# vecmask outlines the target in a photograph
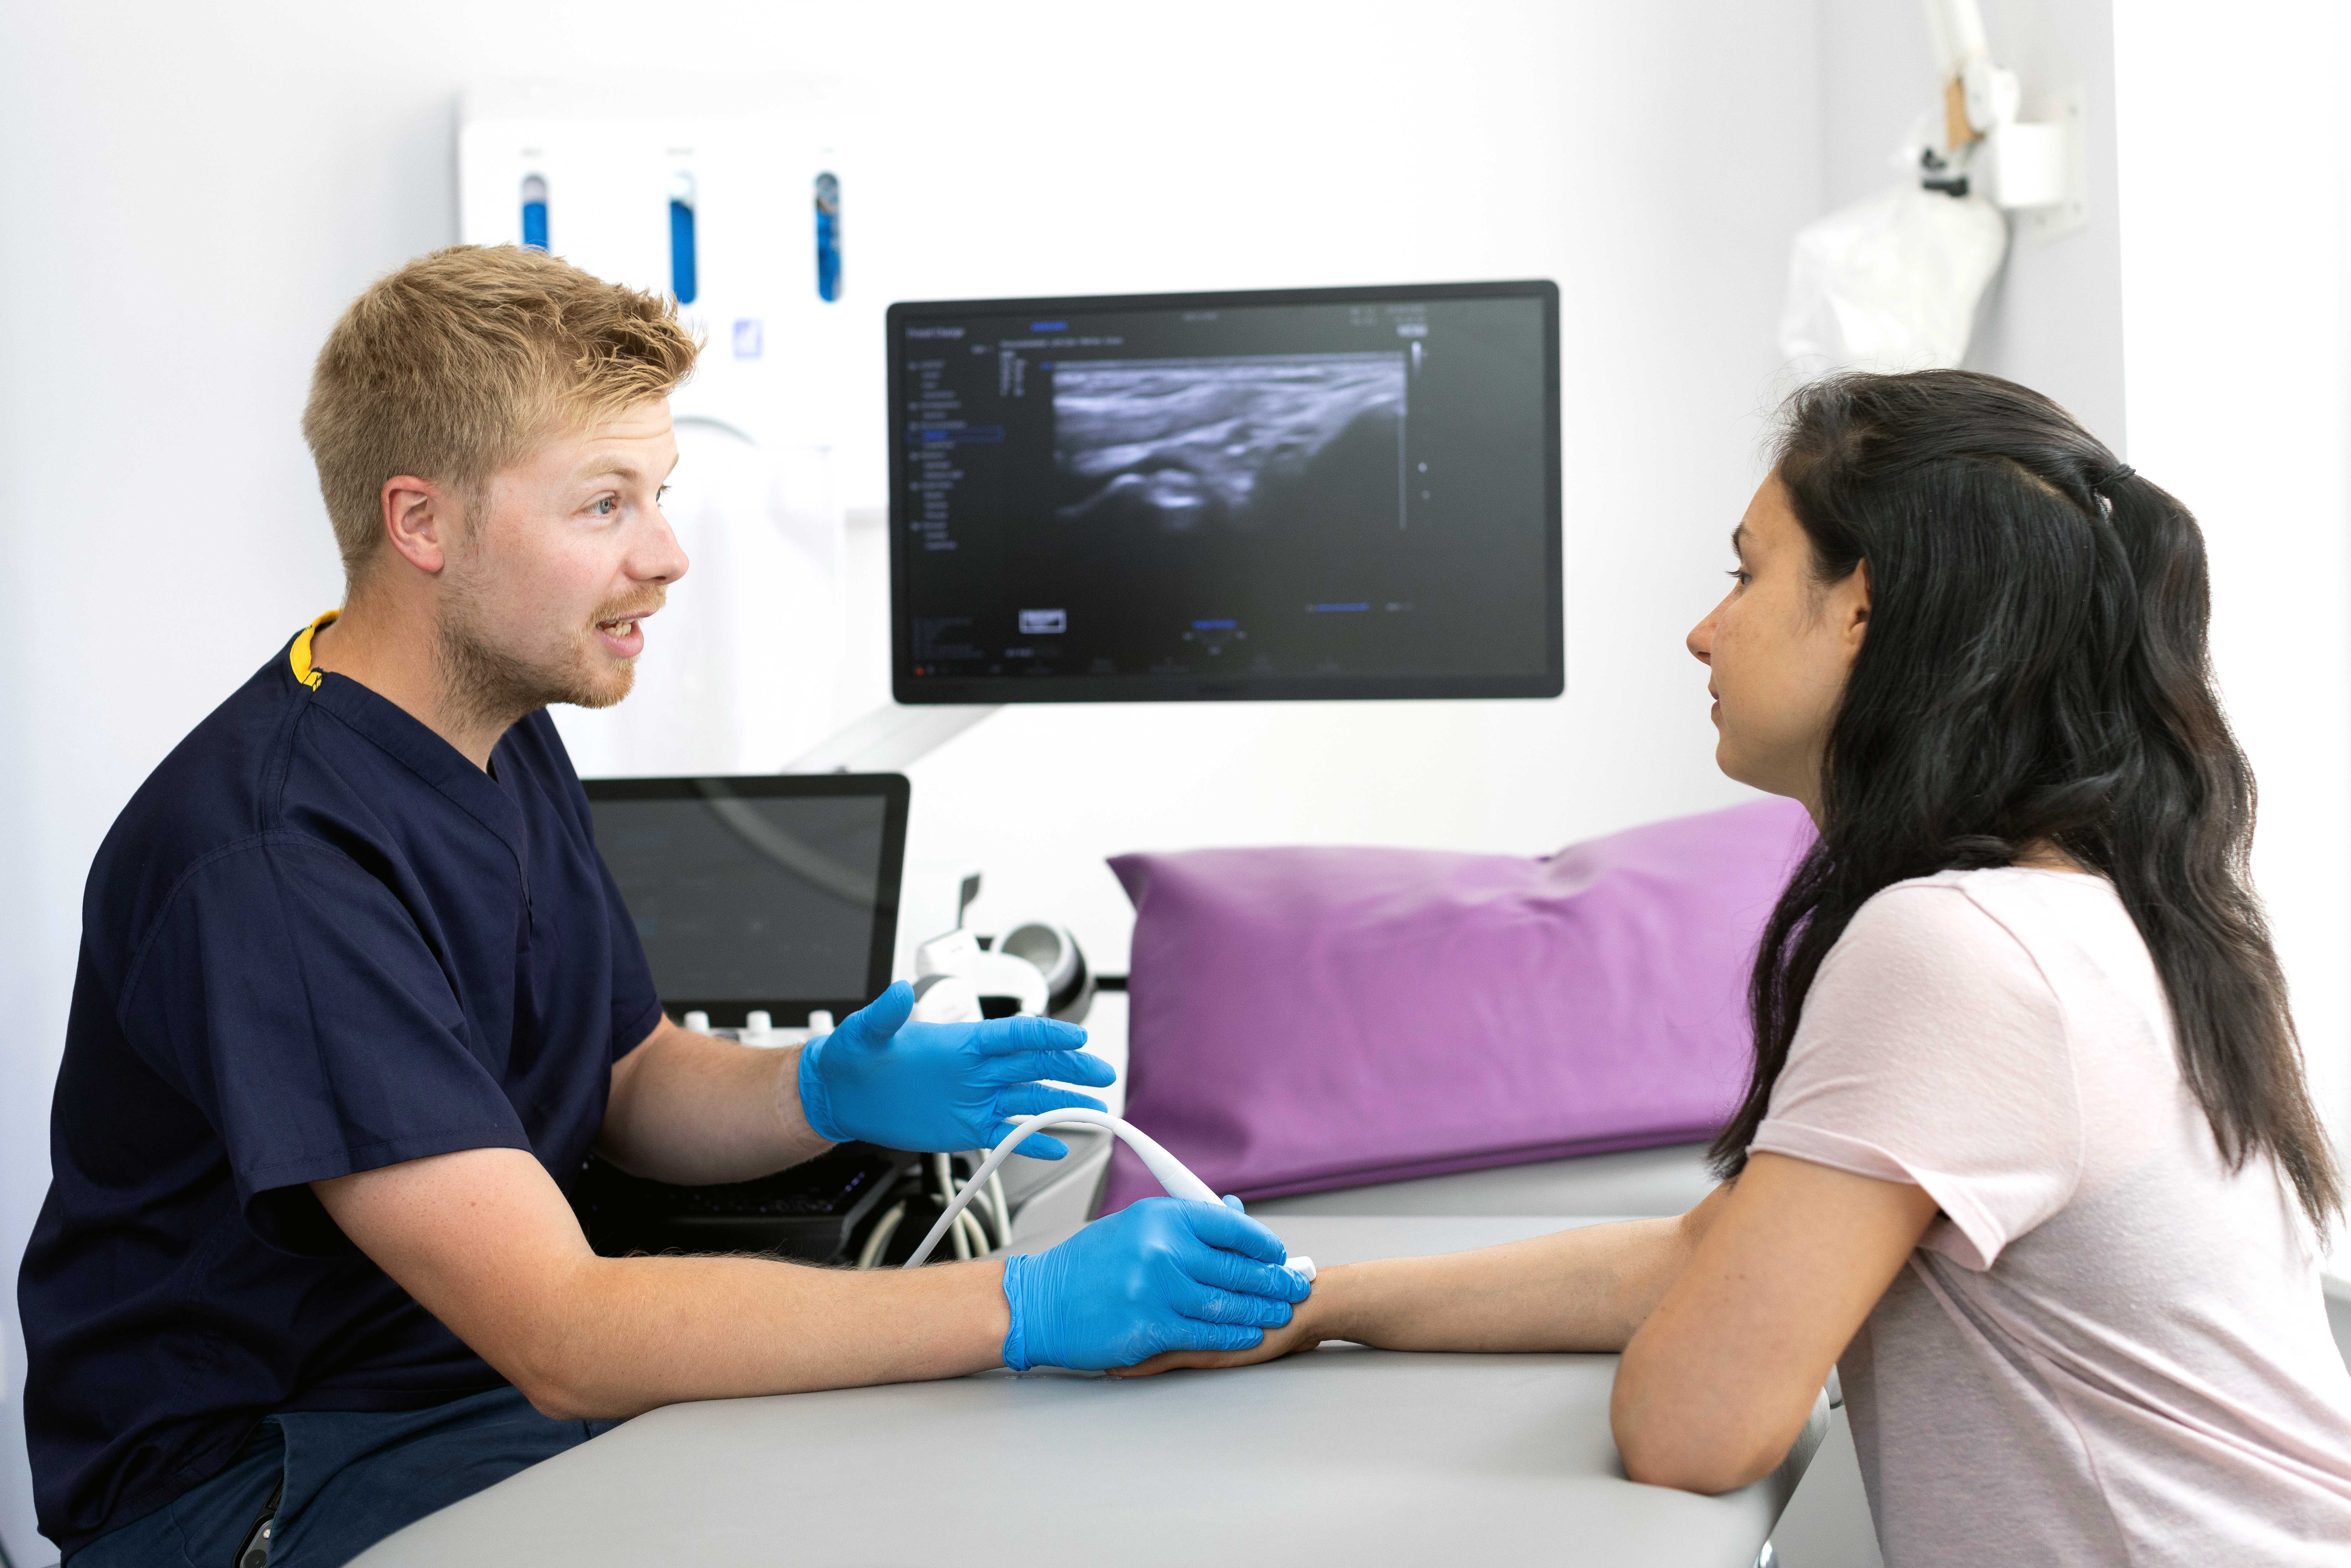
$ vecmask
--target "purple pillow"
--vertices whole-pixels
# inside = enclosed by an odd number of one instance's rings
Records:
[[[1776,799],[1629,830],[1540,859],[1374,848],[1266,848],[1126,854],[1110,862],[1134,904],[1127,1114],[1218,1190],[1256,1198],[1711,1136],[1739,1100],[1751,1057],[1745,988],[1761,926],[1814,830],[1801,806]],[[1108,1176],[1106,1212],[1162,1190],[1122,1145]]]

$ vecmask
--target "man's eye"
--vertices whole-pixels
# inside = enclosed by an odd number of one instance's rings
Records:
[[[591,503],[590,510],[597,516],[610,516],[618,508],[617,497],[610,495],[601,497]]]
[[[665,485],[657,487],[656,497],[657,506],[663,502],[671,492],[672,486]]]

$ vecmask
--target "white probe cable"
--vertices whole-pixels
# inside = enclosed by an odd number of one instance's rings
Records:
[[[872,1229],[855,1265],[858,1270],[871,1270],[879,1266],[889,1242],[903,1221],[907,1209],[907,1203],[902,1200],[884,1211]]]
[[[883,1211],[870,1230],[853,1267],[862,1270],[878,1268],[888,1245],[908,1211],[908,1203],[903,1199]],[[983,1253],[1000,1250],[1010,1243],[1011,1232],[1011,1208],[999,1175],[987,1179],[987,1202],[977,1207],[988,1212],[998,1239],[992,1245],[982,1247]],[[984,1156],[976,1151],[967,1156],[976,1163]],[[980,1229],[984,1240],[986,1228]]]
[[[990,1178],[981,1195],[987,1201],[977,1203],[957,1217],[951,1233],[958,1260],[980,1258],[1000,1249],[1009,1241],[1008,1206],[1004,1202],[1000,1177]],[[954,1169],[957,1155],[943,1153],[933,1155],[934,1171],[938,1186],[938,1198],[943,1207],[954,1207],[964,1187],[959,1185]],[[992,1242],[981,1217],[987,1214],[996,1223],[997,1238]],[[976,1174],[968,1186],[979,1186],[979,1178]],[[965,1155],[977,1165],[977,1155]]]
[[[988,1197],[995,1211],[999,1248],[1008,1248],[1011,1240],[1011,1209],[999,1172],[987,1177]]]
[[[1102,1111],[1075,1107],[1042,1114],[1008,1118],[1016,1124],[957,1193],[903,1267],[912,1269],[924,1263],[976,1194],[994,1178],[998,1168],[1029,1135],[1056,1127],[1077,1124],[1105,1127],[1125,1142],[1173,1197],[1217,1204],[1221,1201],[1210,1188],[1153,1138],[1123,1119]],[[1311,1259],[1291,1254],[1282,1266],[1311,1282],[1315,1276]]]
[[[960,1215],[960,1206],[955,1200],[960,1196],[953,1171],[952,1155],[938,1152],[930,1157],[937,1200],[946,1213],[956,1217],[949,1233],[957,1260],[968,1260],[977,1255],[971,1247],[971,1223]],[[984,1245],[979,1250],[983,1254],[987,1249]]]
[[[976,1192],[962,1223],[970,1227],[980,1256],[1003,1249],[1009,1242],[1008,1204],[1004,1200],[1000,1175],[982,1183],[976,1172],[983,1155],[977,1150],[953,1157],[968,1162],[974,1173],[967,1186],[981,1189]]]

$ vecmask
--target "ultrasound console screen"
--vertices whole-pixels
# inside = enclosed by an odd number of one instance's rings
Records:
[[[892,541],[895,695],[905,703],[1240,698],[1556,695],[1562,688],[1557,291],[1549,282],[1217,295],[902,304],[888,312],[893,423]]]
[[[893,956],[909,790],[902,775],[830,775],[586,780],[596,842],[636,928],[663,1002],[674,1015],[704,1010],[716,1025],[738,1027],[753,1009],[770,1012],[772,1022],[798,1027],[813,1007],[844,1017],[887,987]]]

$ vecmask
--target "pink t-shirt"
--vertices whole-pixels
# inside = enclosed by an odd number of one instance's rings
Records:
[[[2144,943],[2109,883],[2094,876],[2010,868],[1940,874],[1892,886],[1866,903],[1822,964],[1753,1148],[1926,1188],[1942,1209],[1838,1364],[1861,1465],[1887,1568],[2004,1564],[2351,1564],[2351,1380],[2325,1321],[2315,1236],[2267,1159],[2230,1173],[2176,1061],[2168,1009]]]

